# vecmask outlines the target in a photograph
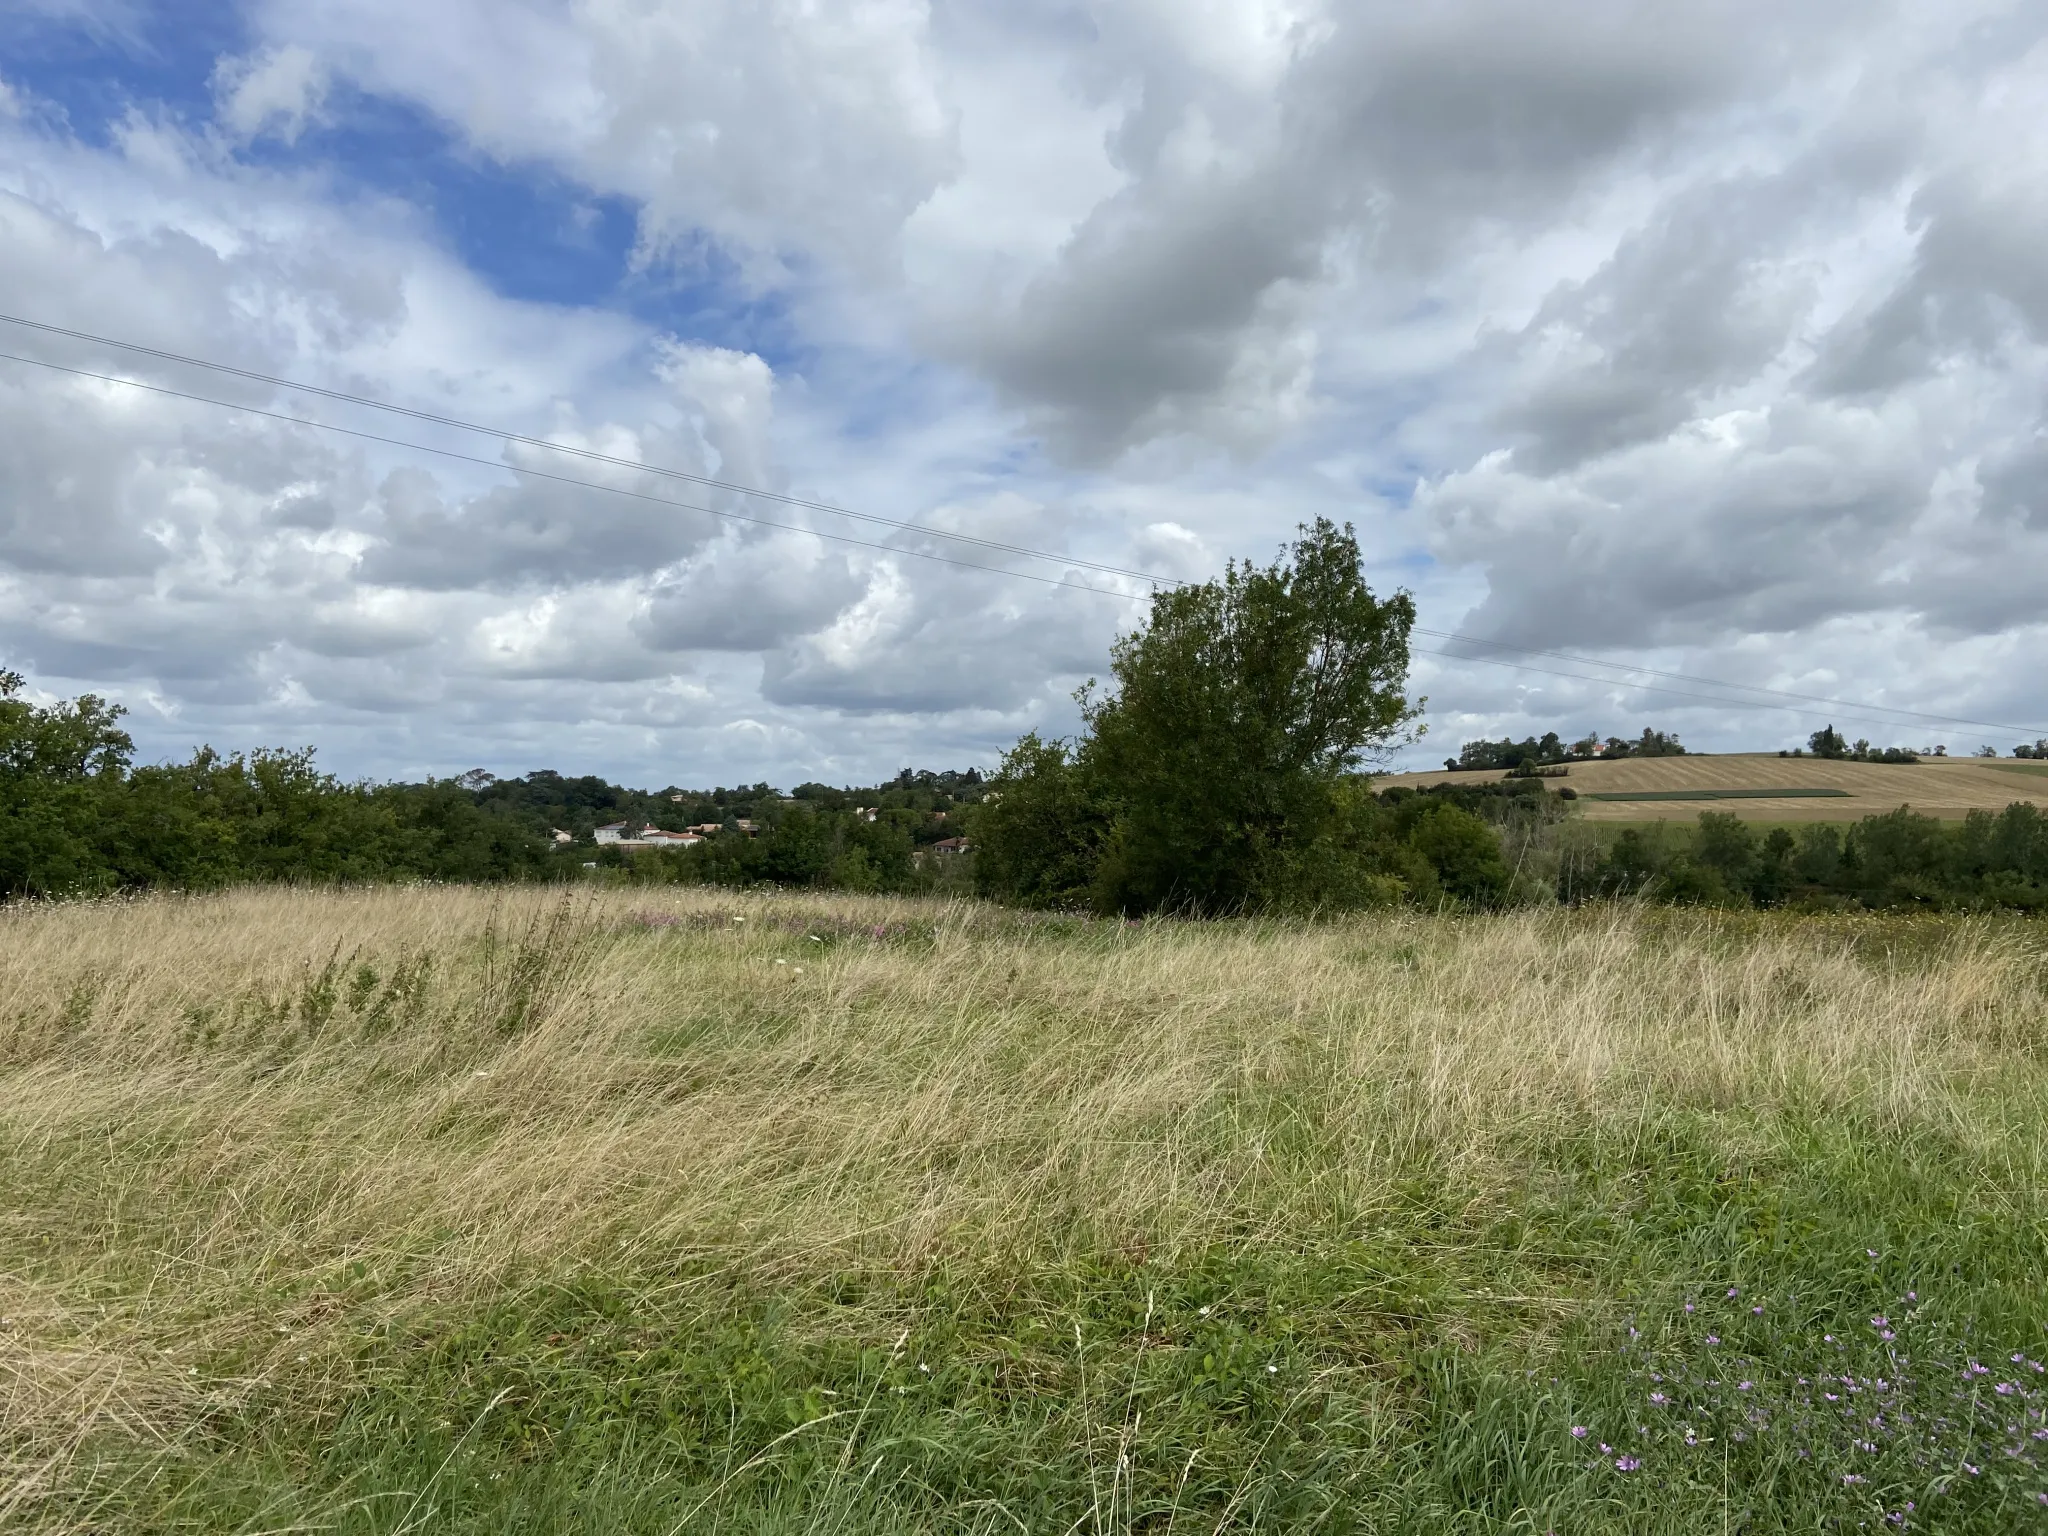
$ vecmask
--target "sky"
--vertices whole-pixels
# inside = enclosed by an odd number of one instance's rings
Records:
[[[1675,730],[1695,750],[1779,750],[1828,723],[1883,744],[2009,751],[2048,726],[2048,5],[1983,3],[1201,0],[16,0],[0,10],[0,401],[0,659],[45,699],[92,691],[123,703],[143,758],[313,743],[332,772],[380,778],[554,769],[644,784],[869,783],[909,766],[989,768],[1022,732],[1075,730],[1073,694],[1144,614],[1152,585],[1270,558],[1310,518],[1355,525],[1376,591],[1412,590],[1427,734],[1390,761],[1423,767],[1479,735]],[[489,428],[481,433],[348,403],[325,389]],[[118,341],[245,370],[238,376],[113,345]]]

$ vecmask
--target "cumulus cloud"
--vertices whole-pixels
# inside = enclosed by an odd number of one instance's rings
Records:
[[[214,72],[213,85],[220,122],[243,141],[271,135],[289,144],[294,142],[309,124],[319,120],[328,87],[326,71],[312,52],[303,46],[292,44],[243,57],[221,61]]]
[[[71,678],[132,679],[194,731],[213,721],[330,722],[394,765],[444,739],[554,749],[568,723],[635,763],[691,751],[757,778],[768,755],[803,777],[923,738],[989,756],[1021,725],[1072,719],[1063,700],[1139,604],[1016,579],[1019,571],[1121,590],[1119,579],[947,540],[951,532],[1187,578],[1271,549],[1314,514],[1358,521],[1379,585],[1414,587],[1430,622],[1514,644],[1646,656],[1682,670],[2014,719],[2048,712],[2036,667],[2048,566],[2048,267],[2048,15],[2017,0],[1882,5],[1472,0],[1401,9],[1294,0],[622,5],[260,1],[251,51],[215,65],[208,127],[141,105],[96,144],[68,132],[19,79],[0,114],[0,286],[33,315],[490,421],[574,448],[903,518],[926,531],[894,532],[625,466],[433,435],[492,466],[454,463],[0,366],[12,433],[0,452],[0,646]],[[586,304],[520,304],[462,265],[430,209],[346,184],[308,129],[345,95],[353,115],[395,102],[444,126],[466,164],[629,200],[640,222],[631,293],[667,330],[594,290]],[[1424,668],[1453,733],[1558,710],[1655,709],[1650,695],[1430,658]],[[727,511],[891,545],[859,549],[719,519]],[[1741,738],[1767,717],[1702,708],[1695,730]],[[308,402],[241,382],[227,398],[296,410]],[[119,372],[140,361],[75,346],[60,359]],[[1008,568],[1006,577],[915,559],[913,551]]]
[[[411,98],[459,126],[484,151],[506,159],[558,162],[590,186],[638,200],[648,254],[688,249],[705,232],[729,243],[765,281],[774,279],[785,253],[818,252],[859,266],[891,248],[896,227],[948,173],[953,162],[952,119],[941,94],[926,5],[910,0],[817,6],[794,0],[723,0],[681,7],[599,5],[574,8],[493,0],[452,0],[424,9],[401,0],[358,0],[343,6],[264,0],[253,18],[278,48],[308,47],[369,90]]]

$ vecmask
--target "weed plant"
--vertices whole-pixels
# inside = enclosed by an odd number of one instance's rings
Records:
[[[30,1531],[738,1531],[1357,1532],[2048,1531],[2043,1371],[2048,1285],[2048,962],[2037,927],[1977,921],[1585,909],[1450,920],[1395,913],[1330,923],[1118,923],[879,899],[423,889],[255,892],[0,911],[0,1527]]]

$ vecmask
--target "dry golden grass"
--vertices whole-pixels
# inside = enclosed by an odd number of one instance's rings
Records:
[[[1677,1105],[1722,1112],[1732,1142],[1758,1111],[1848,1112],[1995,1138],[1968,1095],[2048,1044],[2041,943],[2027,928],[1715,918],[1626,910],[1447,920],[1390,914],[1321,925],[1091,923],[877,899],[420,889],[348,893],[271,890],[0,912],[0,1439],[15,1446],[16,1500],[95,1427],[160,1438],[280,1372],[320,1392],[323,1351],[341,1349],[349,1265],[376,1269],[383,1312],[483,1298],[513,1275],[608,1264],[772,1274],[949,1265],[992,1271],[1021,1257],[1109,1251],[1168,1255],[1217,1243],[1288,1245],[1362,1232],[1418,1177],[1478,1194],[1510,1186],[1535,1141]],[[242,1361],[238,1377],[197,1382],[185,1363],[197,1349]]]

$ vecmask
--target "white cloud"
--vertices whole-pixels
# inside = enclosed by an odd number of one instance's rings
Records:
[[[310,123],[318,121],[328,86],[326,71],[310,50],[294,43],[241,58],[223,60],[214,71],[213,84],[220,122],[233,134],[244,141],[268,135],[292,144]]]
[[[53,130],[30,102],[0,124],[0,281],[23,312],[494,421],[555,441],[1011,543],[1190,576],[1272,548],[1308,516],[1357,520],[1381,585],[1413,585],[1431,623],[1522,645],[1626,653],[1672,669],[2004,719],[2046,715],[2038,594],[2048,576],[2048,268],[2048,15],[2017,0],[1882,5],[1473,0],[1402,9],[1281,0],[633,4],[262,0],[254,51],[216,70],[218,132],[138,110],[102,152]],[[1056,721],[1134,604],[719,520],[731,511],[1004,566],[1013,558],[632,470],[567,461],[609,493],[553,483],[560,457],[524,448],[490,471],[1,371],[15,433],[0,448],[0,642],[43,669],[163,699],[185,731],[324,725],[380,765],[502,751],[708,754],[702,777],[799,776],[938,744],[986,757],[1022,724]],[[395,97],[447,124],[462,154],[636,204],[645,294],[766,306],[758,352],[584,308],[511,303],[452,258],[428,213],[305,173],[256,173],[235,156],[255,136],[289,144],[347,91],[354,112]],[[1574,712],[1650,713],[1731,745],[1798,721],[1431,657],[1421,669],[1453,735]]]

